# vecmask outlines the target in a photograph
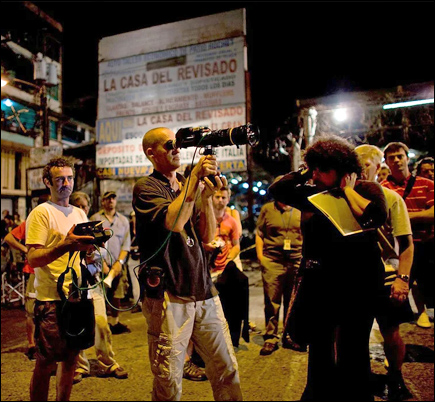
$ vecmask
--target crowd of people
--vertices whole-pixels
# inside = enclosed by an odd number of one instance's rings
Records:
[[[143,138],[143,151],[155,169],[151,175],[138,180],[134,187],[132,201],[134,224],[117,210],[117,193],[111,190],[103,194],[99,211],[89,217],[90,199],[88,194],[74,190],[74,165],[67,157],[53,158],[44,169],[42,179],[49,192],[24,222],[3,210],[2,240],[25,256],[27,356],[36,363],[30,386],[30,400],[47,400],[51,374],[57,369],[57,400],[69,400],[73,385],[91,374],[85,351],[70,342],[61,317],[65,296],[69,302],[83,293],[83,260],[86,265],[95,322],[94,346],[98,361],[98,376],[125,379],[129,374],[115,359],[111,336],[131,331],[118,320],[122,302],[132,285],[135,302],[128,310],[141,310],[146,320],[150,363],[153,377],[152,400],[181,400],[182,380],[209,381],[215,400],[243,400],[243,389],[235,350],[241,338],[249,342],[249,285],[240,260],[241,217],[228,207],[231,195],[226,178],[219,174],[216,156],[206,155],[185,175],[180,175],[180,150],[174,146],[175,133],[166,127],[148,131]],[[418,311],[416,326],[432,328],[427,309],[433,309],[434,237],[434,160],[428,157],[421,159],[411,173],[408,147],[402,143],[390,143],[383,151],[374,145],[354,146],[339,137],[324,135],[307,148],[300,170],[277,177],[269,189],[272,200],[263,206],[256,224],[255,245],[263,282],[265,330],[260,355],[269,356],[282,346],[308,355],[307,381],[302,400],[326,398],[372,400],[369,336],[375,319],[384,338],[389,400],[411,398],[401,373],[406,349],[399,330],[401,323],[415,320],[408,297],[411,291]],[[336,221],[316,204],[319,195],[327,195],[329,204],[344,200],[340,214],[348,212],[358,229],[350,233],[341,232]],[[98,222],[110,235],[102,245],[90,234],[77,235],[76,226],[87,222]],[[129,270],[128,259],[133,246],[138,253],[139,271]],[[58,280],[66,268],[71,270],[61,284]]]

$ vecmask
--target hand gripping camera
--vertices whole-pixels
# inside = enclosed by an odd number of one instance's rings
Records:
[[[77,224],[73,232],[75,235],[82,236],[92,236],[94,239],[89,243],[100,246],[112,237],[113,233],[110,229],[104,229],[102,225],[104,221],[92,221],[88,222]]]
[[[260,133],[258,128],[252,124],[248,124],[240,127],[218,130],[212,130],[207,127],[194,127],[182,128],[176,132],[176,140],[170,144],[171,148],[179,148],[200,147],[205,148],[203,155],[211,155],[215,154],[214,149],[216,147],[235,146],[239,147],[247,144],[255,148],[259,143],[260,137]],[[215,177],[209,177],[213,184],[216,185]]]
[[[208,149],[212,149],[213,147],[236,146],[244,145],[248,144],[253,147],[258,146],[260,135],[258,128],[250,124],[239,127],[212,131],[209,127],[197,127],[181,128],[176,134],[175,147],[178,148],[201,147]]]

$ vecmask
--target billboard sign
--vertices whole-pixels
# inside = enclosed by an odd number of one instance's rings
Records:
[[[97,152],[96,165],[99,178],[126,178],[143,176],[152,173],[152,167],[142,151],[142,138],[147,131],[159,127],[168,127],[175,132],[180,128],[187,127],[206,126],[213,130],[237,127],[246,124],[246,49],[244,33],[244,9],[158,27],[160,38],[154,37],[154,42],[146,43],[147,32],[155,31],[157,27],[142,30],[141,44],[132,40],[130,49],[117,50],[120,43],[128,44],[127,38],[139,38],[137,31],[105,39],[100,43],[99,92],[97,132]],[[222,172],[247,170],[246,147],[227,147],[216,150]],[[193,159],[194,150],[182,150],[182,169],[199,159],[199,154]],[[231,21],[222,24],[223,15]],[[135,54],[139,49],[153,51]],[[209,35],[203,36],[205,26]],[[191,32],[197,32],[196,41]],[[175,43],[178,47],[169,47]],[[204,42],[205,37],[210,40]]]

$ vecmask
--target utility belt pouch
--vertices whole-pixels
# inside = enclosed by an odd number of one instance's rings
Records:
[[[163,269],[159,267],[150,267],[146,265],[140,268],[138,278],[139,276],[139,282],[141,286],[141,296],[156,299],[160,299],[164,298],[164,293],[166,289],[165,282],[165,274]]]

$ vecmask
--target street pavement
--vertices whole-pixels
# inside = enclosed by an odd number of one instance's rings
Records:
[[[307,362],[307,354],[281,348],[269,356],[260,356],[259,352],[263,344],[262,334],[264,330],[263,295],[261,275],[257,265],[248,266],[246,272],[250,281],[250,321],[256,324],[256,330],[251,331],[249,344],[242,340],[236,354],[239,365],[241,382],[245,400],[258,401],[286,401],[299,400],[305,386]],[[131,329],[131,333],[112,336],[117,361],[129,372],[129,378],[124,380],[96,377],[97,366],[95,353],[93,348],[86,351],[91,363],[91,376],[73,386],[71,401],[80,401],[151,400],[152,379],[147,349],[146,323],[142,314],[125,311],[120,313],[120,321]],[[34,365],[24,354],[26,350],[25,315],[22,307],[12,306],[6,308],[2,306],[1,317],[1,401],[16,401],[29,400],[29,385]],[[419,328],[413,323],[401,325],[401,333],[407,346],[407,357],[403,369],[405,381],[413,395],[413,401],[434,401],[434,330],[433,323],[430,329]],[[381,336],[375,322],[370,343],[372,370],[377,384],[381,386],[385,380],[384,356]],[[214,400],[209,382],[195,382],[183,380],[183,401],[203,401]],[[55,379],[51,379],[49,400],[55,400]],[[382,400],[379,393],[375,400]]]

